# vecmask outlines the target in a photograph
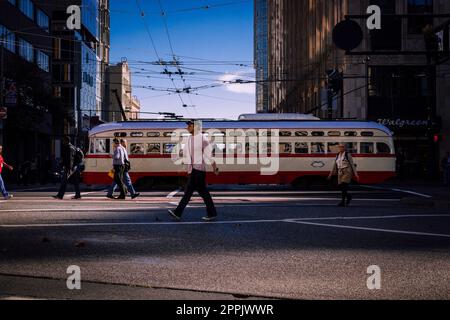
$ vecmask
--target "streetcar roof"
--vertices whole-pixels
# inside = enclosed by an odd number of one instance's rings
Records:
[[[358,121],[238,121],[234,120],[226,121],[219,121],[207,120],[202,122],[203,129],[286,129],[311,130],[315,129],[320,130],[329,130],[334,129],[343,130],[347,129],[358,130],[379,130],[391,136],[392,132],[385,126],[374,122]],[[134,121],[114,122],[102,124],[90,130],[89,135],[95,135],[108,132],[117,132],[127,130],[169,130],[182,129],[186,127],[185,119],[176,121],[170,120],[147,120],[145,121]]]

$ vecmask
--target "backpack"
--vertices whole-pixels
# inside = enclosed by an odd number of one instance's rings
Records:
[[[74,152],[73,159],[74,166],[77,166],[79,171],[82,172],[85,170],[84,159],[84,155],[83,151],[79,148],[78,147],[74,147]]]

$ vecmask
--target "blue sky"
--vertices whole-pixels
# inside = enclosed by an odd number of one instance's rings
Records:
[[[136,0],[111,0],[111,62],[117,62],[126,57],[132,69],[133,95],[137,95],[141,102],[142,112],[172,112],[188,117],[235,118],[242,113],[254,113],[255,107],[254,84],[223,85],[221,81],[238,79],[254,80],[253,59],[253,1],[219,0],[208,1],[204,0],[160,0],[166,19],[162,16],[158,0],[138,0],[150,33],[148,33]],[[157,55],[163,60],[169,61],[173,59],[168,37],[170,37],[173,50],[180,62],[182,71],[193,74],[185,75],[185,84],[178,75],[173,75],[174,85],[168,75],[160,74],[164,70],[163,66],[149,64],[158,60]],[[190,94],[181,94],[181,98],[188,107],[184,107],[179,96],[163,90],[185,87],[185,85],[193,88],[214,85],[221,85],[214,88],[195,90]],[[157,90],[143,89],[138,86],[151,86]],[[157,54],[151,43],[150,36],[153,38]],[[210,5],[210,9],[193,9],[206,6]],[[165,21],[169,32],[166,34]],[[170,67],[171,72],[177,70]]]

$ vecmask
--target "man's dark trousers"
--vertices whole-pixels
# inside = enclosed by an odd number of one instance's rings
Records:
[[[75,192],[75,196],[77,197],[81,197],[79,184],[80,182],[80,173],[77,169],[76,171],[72,173],[72,176],[70,176],[70,171],[66,169],[65,169],[62,175],[61,179],[61,183],[58,194],[57,195],[58,197],[63,198],[66,191],[66,188],[69,181],[69,177],[74,186]]]
[[[123,180],[123,178],[125,167],[124,165],[114,165],[114,180],[116,183],[119,189],[120,193],[120,198],[124,198],[126,195],[126,191],[125,186]]]
[[[191,174],[189,175],[187,183],[185,189],[184,195],[174,213],[180,217],[190,200],[194,192],[197,191],[202,198],[207,208],[207,212],[209,217],[215,217],[217,214],[213,201],[209,192],[206,186],[206,172],[201,171],[193,169]]]

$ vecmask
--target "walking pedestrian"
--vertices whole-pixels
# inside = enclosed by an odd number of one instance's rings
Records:
[[[113,159],[114,177],[114,181],[119,188],[120,192],[120,196],[114,199],[126,200],[126,191],[124,183],[124,175],[125,167],[126,151],[120,143],[119,139],[115,138],[113,141],[114,147]]]
[[[342,201],[337,205],[343,207],[348,206],[352,200],[352,196],[349,194],[348,189],[354,175],[357,181],[359,181],[359,176],[356,169],[353,159],[350,153],[346,151],[346,146],[343,144],[339,144],[339,152],[334,162],[333,167],[329,175],[328,179],[337,174],[338,178],[338,185],[341,190],[342,194]]]
[[[187,166],[188,178],[183,197],[175,210],[169,210],[170,216],[177,221],[181,220],[181,217],[195,190],[202,198],[207,208],[207,215],[201,219],[204,221],[214,221],[217,217],[217,212],[210,194],[207,188],[206,181],[206,159],[210,162],[216,175],[220,174],[215,162],[211,157],[211,146],[207,138],[202,134],[201,121],[187,121],[187,129],[191,136],[185,138],[183,142],[183,160]]]
[[[2,172],[4,167],[10,170],[11,171],[15,170],[14,169],[12,166],[7,164],[4,160],[3,156],[2,155],[3,151],[3,147],[4,146],[0,145],[0,191],[2,194],[4,198],[4,200],[8,200],[13,198],[13,195],[9,194],[6,189],[5,186],[2,176]]]
[[[123,139],[120,139],[120,143],[123,148],[124,148],[125,154],[125,166],[123,178],[123,181],[125,185],[128,192],[130,192],[131,198],[134,199],[141,195],[139,194],[141,193],[136,192],[134,188],[130,177],[129,172],[131,169],[131,163],[129,160],[127,149],[128,145],[127,144],[127,140]],[[113,181],[113,182],[109,189],[108,188],[107,198],[114,199],[113,194],[117,186],[117,185],[116,181]]]
[[[67,136],[63,138],[63,144],[61,149],[62,167],[61,184],[57,195],[52,197],[61,200],[63,199],[65,194],[67,185],[69,182],[73,184],[75,191],[75,196],[71,199],[81,199],[80,187],[79,185],[81,178],[81,173],[84,169],[84,162],[83,164],[84,155],[80,148],[76,148],[75,146],[70,143],[70,139]]]

